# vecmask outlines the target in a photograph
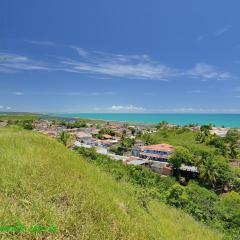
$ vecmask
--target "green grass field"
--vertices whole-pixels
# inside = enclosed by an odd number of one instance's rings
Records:
[[[96,239],[133,239],[194,240],[213,240],[222,239],[221,235],[197,222],[191,217],[180,211],[155,201],[150,202],[148,212],[141,207],[136,199],[134,187],[125,183],[118,183],[108,174],[100,171],[97,167],[87,162],[75,153],[69,150],[55,140],[48,137],[12,126],[0,128],[0,227],[14,225],[19,221],[27,227],[39,225],[46,226],[57,225],[57,233],[32,232],[12,233],[0,232],[0,239]]]
[[[41,115],[36,114],[20,113],[0,113],[0,121],[3,120],[1,121],[8,120],[35,120],[39,119]]]
[[[214,152],[215,150],[215,148],[211,146],[209,146],[203,143],[200,144],[195,142],[196,133],[189,130],[189,131],[182,132],[180,128],[179,132],[178,130],[170,129],[160,129],[158,132],[151,136],[153,137],[154,142],[159,143],[166,143],[171,144],[174,146],[183,146],[193,151],[203,151]]]

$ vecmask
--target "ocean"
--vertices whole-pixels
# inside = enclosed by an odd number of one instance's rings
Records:
[[[53,113],[49,115],[61,117],[75,118],[80,117],[78,118],[96,119],[100,120],[119,121],[137,123],[142,123],[153,124],[158,123],[164,120],[170,123],[180,125],[186,125],[191,123],[203,125],[201,124],[212,124],[216,126],[235,127],[240,128],[240,114],[163,114],[153,113],[149,114],[141,113],[75,113],[73,114]]]

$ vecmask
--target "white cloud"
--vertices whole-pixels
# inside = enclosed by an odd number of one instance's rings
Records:
[[[25,42],[32,44],[38,45],[49,46],[55,46],[55,43],[50,41],[37,41],[29,40],[25,40]]]
[[[21,92],[17,91],[19,92],[12,92],[13,95],[20,96],[25,95],[23,94],[25,93]]]
[[[8,106],[6,108],[7,110],[11,110],[13,108]]]
[[[212,79],[221,80],[225,80],[233,78],[230,73],[221,71],[219,70],[215,67],[211,65],[204,63],[197,63],[193,68],[185,72],[187,73],[184,74],[191,76],[189,77],[198,78]]]
[[[1,106],[0,104],[0,109],[3,109],[4,107],[5,106]]]
[[[204,41],[205,35],[199,35],[200,36],[197,36],[196,40],[198,41],[196,42],[201,42],[203,39]]]
[[[44,71],[61,71],[78,74],[85,74],[91,77],[96,77],[100,80],[103,78],[124,78],[131,79],[160,80],[165,81],[177,79],[184,77],[189,78],[195,78],[203,80],[207,80],[211,79],[216,80],[223,80],[232,79],[233,77],[230,73],[220,70],[215,66],[204,63],[198,63],[191,69],[178,69],[174,67],[170,67],[152,59],[151,57],[145,54],[138,54],[132,55],[107,53],[98,51],[87,51],[79,47],[71,46],[69,47],[73,49],[78,53],[77,58],[66,58],[64,57],[52,59],[52,62],[38,61],[32,59],[27,56],[10,53],[0,53],[0,72],[8,73],[12,73],[20,71],[31,71],[35,70]]]
[[[229,30],[231,26],[230,25],[226,25],[224,26],[223,26],[216,31],[215,31],[214,35],[217,36],[217,37],[222,35],[228,31],[229,31]]]
[[[70,91],[72,92],[32,92],[32,95],[48,95],[65,96],[71,96],[88,97],[107,96],[111,96],[116,95],[116,93],[112,91],[92,92],[75,91]]]
[[[20,55],[8,53],[0,53],[0,71],[5,72],[14,72],[22,70],[49,70],[47,64],[44,64],[40,62],[38,62],[28,58],[27,56]]]
[[[118,105],[112,105],[112,106],[108,108],[108,110],[116,112],[141,112],[145,111],[145,108],[132,105],[124,105],[126,106]]]
[[[173,77],[177,75],[177,70],[166,66],[155,61],[151,60],[149,56],[145,54],[139,55],[133,55],[113,54],[105,53],[97,51],[87,52],[81,48],[73,47],[78,53],[81,58],[77,60],[71,59],[65,59],[60,62],[66,67],[63,68],[67,71],[70,71],[78,73],[85,73],[89,74],[109,76],[116,77],[123,77],[135,79],[145,79],[166,80]]]
[[[88,55],[88,52],[82,48],[73,46],[71,46],[69,47],[75,50],[76,50],[79,55],[84,57]]]
[[[142,107],[133,105],[113,105],[109,107],[96,107],[92,110],[95,112],[99,112],[112,113],[136,113],[145,112],[146,109]]]

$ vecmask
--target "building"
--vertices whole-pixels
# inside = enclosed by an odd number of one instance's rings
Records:
[[[227,128],[214,127],[213,126],[211,131],[210,129],[210,133],[213,134],[215,134],[220,137],[226,137],[226,135],[229,129]]]
[[[179,169],[181,174],[181,176],[183,176],[188,180],[196,178],[199,174],[199,172],[198,168],[194,166],[190,166],[183,164],[182,163]]]
[[[103,138],[107,140],[114,138],[110,135],[108,134],[107,134],[103,134]]]
[[[169,163],[156,161],[151,161],[151,162],[149,166],[149,167],[152,171],[163,175],[170,176],[171,176],[173,172],[172,169],[172,168]]]
[[[172,145],[166,144],[156,144],[154,145],[144,146],[140,147],[140,150],[139,155],[141,158],[158,161],[165,162],[167,162],[168,159],[171,154],[173,153],[174,149]]]
[[[87,144],[88,145],[92,144],[92,138],[91,134],[88,134],[84,132],[75,132],[74,134],[76,138],[76,140],[80,142],[81,143]]]

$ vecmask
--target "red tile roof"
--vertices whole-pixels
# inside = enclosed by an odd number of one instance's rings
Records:
[[[112,139],[112,136],[108,134],[104,134],[103,137],[106,139]]]
[[[154,145],[142,146],[141,149],[141,151],[148,150],[163,151],[173,151],[174,149],[175,148],[171,145],[167,144],[156,144]]]

